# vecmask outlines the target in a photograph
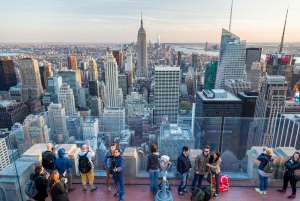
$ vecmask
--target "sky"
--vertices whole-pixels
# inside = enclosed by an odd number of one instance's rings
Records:
[[[141,9],[143,14],[143,22],[147,35],[147,40],[151,40],[152,43],[156,42],[158,33],[162,43],[185,43],[220,42],[222,28],[228,29],[229,25],[231,0],[0,0],[0,42],[29,42],[33,43],[50,42],[127,43],[137,40],[137,32],[140,27]],[[284,42],[300,42],[300,0],[234,0],[232,18],[231,32],[247,42],[280,42],[287,8],[289,4],[289,11]]]

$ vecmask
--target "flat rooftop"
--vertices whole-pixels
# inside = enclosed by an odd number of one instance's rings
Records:
[[[210,99],[205,96],[202,91],[201,92],[197,92],[199,96],[200,96],[202,100],[209,102],[222,101],[240,101],[242,100],[232,94],[228,92],[226,92],[227,94],[227,98],[214,98]],[[213,89],[216,91],[220,90],[220,92],[223,92],[223,89]]]

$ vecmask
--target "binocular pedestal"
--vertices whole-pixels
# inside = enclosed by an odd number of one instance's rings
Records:
[[[163,181],[162,190],[159,190],[157,193],[155,197],[155,201],[173,201],[173,197],[171,192],[168,190],[166,190],[166,183],[167,179],[166,181],[167,171],[165,170],[163,170]]]

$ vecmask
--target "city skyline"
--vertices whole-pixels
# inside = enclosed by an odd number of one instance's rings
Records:
[[[147,40],[155,44],[158,33],[160,35],[162,43],[188,43],[219,42],[221,34],[222,28],[228,29],[229,23],[231,0],[227,0],[219,2],[215,1],[159,1],[114,0],[110,1],[84,1],[78,0],[72,1],[72,4],[55,0],[50,2],[42,2],[33,0],[29,1],[14,1],[0,2],[0,21],[4,31],[0,32],[0,42],[57,42],[118,43],[128,43],[136,40],[136,31],[140,26],[140,13],[142,8],[143,16],[144,26],[147,31]],[[296,0],[291,0],[284,2],[277,0],[272,1],[262,0],[252,0],[251,2],[241,1],[234,1],[233,8],[231,31],[249,42],[280,42],[283,28],[286,10],[289,3],[289,12],[285,37],[285,42],[300,42],[297,35],[300,31],[300,27],[295,25],[300,17],[300,13],[296,11],[300,10],[300,2]]]

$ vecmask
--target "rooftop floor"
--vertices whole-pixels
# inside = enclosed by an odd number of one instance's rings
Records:
[[[268,188],[267,195],[261,195],[256,192],[253,187],[231,187],[228,191],[220,193],[216,200],[223,201],[279,201],[288,200],[287,196],[291,194],[291,188],[288,188],[287,193],[283,194],[276,192],[276,188],[272,187]],[[112,190],[112,194],[108,194],[106,191],[106,188],[104,184],[98,184],[98,190],[92,194],[89,192],[83,193],[81,184],[75,184],[76,190],[68,194],[71,201],[86,201],[84,200],[93,201],[118,201],[118,198],[114,198],[113,194],[118,191],[114,188]],[[149,185],[125,185],[125,201],[154,201],[154,196],[150,192]],[[191,192],[183,198],[178,195],[177,190],[177,186],[171,186],[173,189],[172,193],[173,195],[174,201],[190,201]],[[300,190],[298,190],[298,197],[294,201],[300,201]],[[51,197],[47,197],[46,201],[51,201]],[[214,200],[213,198],[210,200]]]

